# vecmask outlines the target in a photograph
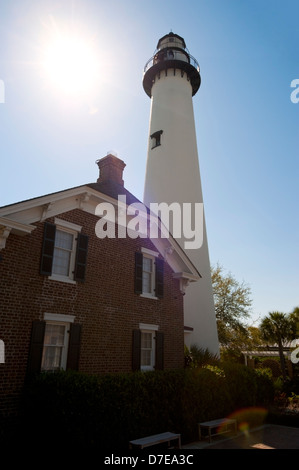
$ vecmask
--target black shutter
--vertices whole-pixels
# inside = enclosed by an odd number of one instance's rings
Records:
[[[80,233],[78,235],[77,241],[77,245],[76,258],[74,276],[74,280],[79,281],[84,281],[85,279],[86,265],[87,260],[88,240],[88,236]]]
[[[44,235],[43,242],[41,259],[40,274],[45,275],[52,275],[52,265],[54,249],[56,229],[56,225],[46,222],[44,225]]]
[[[143,254],[140,252],[136,252],[135,255],[135,293],[138,294],[142,294],[142,285],[143,265]]]
[[[164,368],[164,333],[156,331],[156,352],[155,369],[158,370],[163,370]]]
[[[67,365],[66,369],[78,370],[79,364],[80,351],[81,337],[81,324],[74,323],[70,323],[70,332],[68,350]]]
[[[155,293],[156,297],[161,298],[163,297],[164,288],[163,276],[164,278],[164,262],[162,259],[156,258],[155,265],[156,272],[154,273],[156,274],[155,279]]]
[[[133,371],[135,371],[140,370],[141,360],[141,331],[139,330],[133,330],[133,336],[132,355],[132,367]]]
[[[45,325],[46,325],[45,321],[33,321],[32,324],[31,339],[29,353],[27,371],[30,374],[38,373],[41,369],[41,365],[43,349],[45,329]]]

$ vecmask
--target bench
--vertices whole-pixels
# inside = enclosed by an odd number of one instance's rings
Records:
[[[211,442],[211,437],[214,435],[222,434],[227,433],[233,430],[236,435],[237,431],[237,421],[238,420],[234,419],[222,418],[224,419],[220,419],[199,423],[198,428],[199,426],[199,438],[201,441],[202,437],[202,430],[207,429],[208,431],[209,442]],[[212,430],[216,430],[216,432],[212,434]]]
[[[177,448],[181,448],[181,436],[182,435],[169,432],[165,432],[163,433],[149,436],[135,440],[130,441],[130,448],[137,448],[141,449],[163,443],[168,442],[168,446],[170,446],[170,442],[175,441],[176,441],[176,446]]]

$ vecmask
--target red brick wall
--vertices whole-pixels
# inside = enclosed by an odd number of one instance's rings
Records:
[[[45,312],[50,313],[75,315],[75,322],[82,324],[82,337],[79,370],[89,373],[122,372],[132,371],[132,331],[139,328],[140,322],[160,325],[158,330],[164,333],[164,368],[174,368],[183,367],[183,298],[180,292],[178,280],[173,279],[171,270],[166,262],[164,270],[164,298],[159,300],[143,298],[134,293],[135,252],[141,247],[155,249],[148,239],[98,239],[95,234],[96,217],[78,209],[58,216],[59,218],[81,225],[83,233],[89,236],[88,258],[85,282],[74,285],[52,280],[39,274],[40,260],[43,235],[43,223],[36,224],[37,228],[29,235],[22,237],[11,234],[7,240],[6,247],[1,253],[0,272],[1,291],[0,300],[0,338],[5,342],[5,364],[0,364],[0,414],[12,412],[25,378],[30,340],[32,320],[43,320]]]

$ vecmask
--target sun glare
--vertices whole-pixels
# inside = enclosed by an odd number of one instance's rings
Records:
[[[98,60],[94,45],[92,41],[80,34],[65,32],[57,32],[46,42],[44,49],[43,66],[48,80],[58,89],[65,94],[89,94],[92,88],[96,83],[99,71],[99,67]]]

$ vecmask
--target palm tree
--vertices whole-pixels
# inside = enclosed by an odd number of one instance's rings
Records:
[[[294,311],[290,313],[289,318],[293,325],[293,334],[294,338],[292,339],[295,339],[299,337],[299,307],[296,307],[292,310]]]
[[[292,325],[287,315],[283,313],[279,312],[270,312],[269,315],[262,320],[260,327],[262,338],[267,341],[278,344],[280,360],[283,378],[285,381],[286,377],[286,371],[284,358],[283,351],[283,344],[287,341],[293,338],[293,332]]]

